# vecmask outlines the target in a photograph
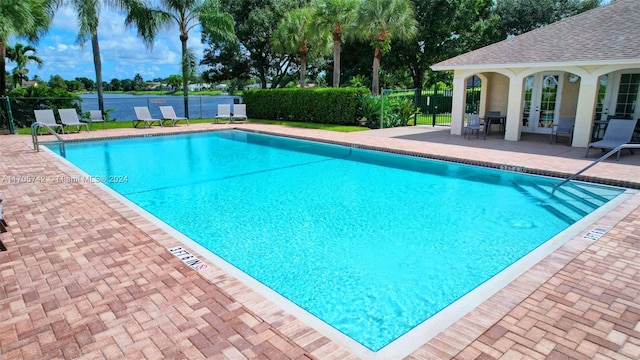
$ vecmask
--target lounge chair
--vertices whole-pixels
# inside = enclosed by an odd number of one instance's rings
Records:
[[[474,131],[476,132],[477,138],[479,138],[479,134],[481,129],[480,119],[478,114],[468,114],[467,117],[467,123],[465,129],[464,136],[467,136],[467,132],[469,132],[469,140]]]
[[[575,117],[561,117],[558,119],[558,123],[553,125],[552,130],[550,134],[550,143],[557,142],[557,138],[559,133],[569,134],[569,144],[571,144],[574,129]]]
[[[600,148],[604,151],[606,149],[613,149],[620,145],[629,143],[633,135],[637,120],[615,119],[610,119],[606,128],[603,139],[589,144],[585,157],[588,157],[589,151],[592,148]],[[619,160],[620,155],[620,151],[617,152],[617,160]],[[633,154],[633,150],[629,149],[632,154]]]
[[[189,119],[185,117],[178,117],[175,113],[174,108],[171,106],[159,106],[160,110],[162,114],[163,122],[170,122],[172,126],[175,126],[178,121],[186,121],[186,124],[189,125]]]
[[[134,107],[137,119],[133,121],[133,125],[136,129],[138,125],[143,124],[143,127],[151,127],[155,122],[162,127],[162,120],[158,119],[152,118],[148,107],[144,106],[145,107]]]
[[[79,122],[77,114],[76,109],[71,108],[69,109],[57,109],[61,120],[62,125],[68,127],[72,126],[76,126],[79,133],[82,126],[86,127],[87,131],[89,131],[89,127],[87,123]]]
[[[230,104],[218,104],[217,113],[215,117],[216,123],[218,123],[218,119],[226,119],[231,122],[231,119]]]
[[[246,109],[246,104],[234,104],[234,109],[233,114],[231,117],[231,121],[232,123],[234,119],[240,119],[247,120]]]
[[[103,125],[103,129],[106,129],[106,122],[102,113],[100,110],[90,110],[90,115],[89,122],[90,124],[97,123],[102,123]]]
[[[36,121],[45,125],[46,125],[54,131],[56,131],[56,128],[60,128],[63,134],[64,132],[64,126],[56,122],[55,117],[53,110],[49,109],[45,109],[43,110],[34,110],[34,113]]]

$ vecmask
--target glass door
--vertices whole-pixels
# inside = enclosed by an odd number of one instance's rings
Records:
[[[640,115],[636,105],[638,101],[640,84],[640,74],[621,74],[620,79],[620,83],[618,89],[617,101],[615,109],[615,117],[625,119],[637,119]]]
[[[524,88],[523,111],[522,118],[523,122],[522,127],[522,131],[526,132],[543,133],[549,133],[559,114],[560,97],[563,77],[561,73],[539,73],[530,76],[525,79]]]
[[[554,121],[557,117],[557,107],[558,100],[560,75],[543,75],[541,87],[540,108],[540,115],[538,123],[538,130],[545,129],[549,131],[553,127]]]
[[[534,80],[534,76],[532,75],[525,78],[524,87],[523,101],[522,112],[522,131],[529,132],[531,131],[531,124],[537,121],[535,111],[533,106]]]

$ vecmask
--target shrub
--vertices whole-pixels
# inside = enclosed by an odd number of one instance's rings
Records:
[[[31,86],[24,88],[16,88],[7,94],[10,100],[12,116],[16,127],[28,127],[35,121],[34,110],[41,109],[53,109],[55,114],[57,109],[72,108],[80,110],[79,97],[72,93],[59,88],[53,89],[43,85],[35,87]]]
[[[247,114],[249,118],[308,122],[345,125],[354,125],[358,124],[359,95],[368,94],[368,89],[336,88],[304,89],[289,88],[285,89],[253,90],[244,90],[243,99],[247,106]]]

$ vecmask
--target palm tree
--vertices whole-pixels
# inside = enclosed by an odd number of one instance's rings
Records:
[[[2,0],[0,3],[0,17],[1,21],[0,28],[0,96],[6,95],[6,49],[7,41],[14,37],[23,37],[34,42],[47,31],[52,19],[54,7],[51,1],[47,0]]]
[[[409,0],[363,0],[358,7],[357,14],[356,23],[359,30],[355,35],[367,40],[369,40],[374,48],[374,54],[372,84],[372,94],[379,95],[379,71],[381,59],[384,54],[390,51],[392,38],[400,40],[408,40],[414,37],[417,31],[417,23],[415,19],[415,12]]]
[[[187,43],[189,36],[189,31],[201,24],[204,33],[212,39],[231,41],[235,39],[234,21],[230,14],[224,12],[219,0],[159,0],[159,7],[147,8],[141,0],[136,0],[137,4],[133,9],[136,14],[147,13],[147,22],[143,24],[138,24],[138,32],[144,39],[148,41],[148,45],[152,45],[153,39],[161,28],[168,27],[173,23],[178,25],[181,50],[182,81],[185,117],[189,117],[188,106],[188,87],[189,79],[194,72],[195,61],[193,54],[187,48]],[[130,24],[130,18],[125,21]]]
[[[305,88],[305,79],[307,59],[308,54],[311,48],[316,49],[321,52],[327,49],[330,43],[330,37],[320,35],[316,29],[312,24],[312,9],[308,8],[300,8],[289,11],[281,20],[271,40],[274,50],[284,53],[296,53],[300,59],[300,88]]]
[[[6,58],[16,63],[16,67],[13,70],[14,82],[16,86],[20,86],[23,80],[28,80],[26,75],[28,72],[27,66],[29,62],[33,62],[37,63],[39,68],[41,68],[43,63],[42,59],[37,56],[37,49],[31,45],[25,45],[17,42],[13,47],[7,46],[6,49]]]
[[[342,42],[345,28],[351,25],[355,17],[355,12],[359,0],[316,0],[311,7],[315,10],[314,17],[317,27],[330,29],[333,39],[333,87],[340,87],[340,62],[341,42]]]
[[[148,21],[144,14],[137,13],[134,9],[138,9],[135,0],[68,0],[68,4],[75,9],[78,15],[77,22],[78,20],[79,30],[77,38],[77,44],[84,45],[89,39],[91,42],[98,98],[98,107],[104,115],[104,102],[101,59],[98,34],[99,18],[103,2],[107,5],[111,6],[116,9],[125,10],[128,14],[128,25],[137,24]],[[63,0],[54,0],[59,7],[63,4]]]

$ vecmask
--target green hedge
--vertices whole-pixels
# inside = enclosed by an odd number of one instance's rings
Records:
[[[358,97],[369,93],[369,89],[355,88],[332,88],[310,89],[288,89],[248,90],[243,92],[243,100],[247,105],[247,114],[249,118],[293,121],[347,125],[358,125],[357,113],[360,105]]]

